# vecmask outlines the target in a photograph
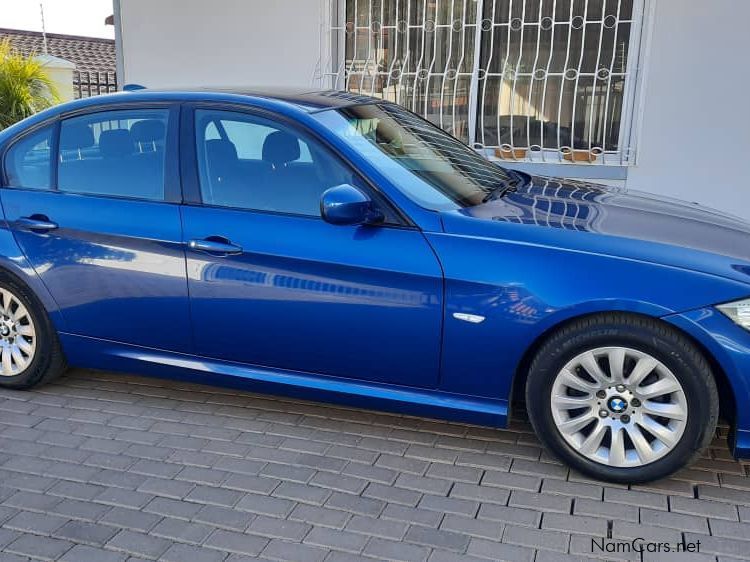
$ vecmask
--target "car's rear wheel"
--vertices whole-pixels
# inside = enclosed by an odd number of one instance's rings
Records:
[[[593,477],[618,482],[642,482],[661,478],[690,463],[712,439],[718,414],[718,394],[710,366],[697,348],[681,334],[656,320],[623,314],[608,314],[579,319],[555,333],[542,345],[532,362],[526,386],[526,402],[530,418],[542,442],[574,468]]]
[[[50,381],[64,371],[65,363],[61,348],[55,331],[46,313],[35,297],[27,287],[9,275],[0,273],[0,387],[19,389],[29,388],[38,384]]]

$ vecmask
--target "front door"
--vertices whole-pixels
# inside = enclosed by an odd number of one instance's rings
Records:
[[[336,185],[361,182],[351,170],[311,138],[275,120],[251,114],[199,108],[194,115],[195,142],[190,160],[197,161],[197,180],[202,204],[183,206],[183,228],[188,249],[188,277],[194,336],[199,355],[261,366],[419,387],[435,386],[438,380],[442,311],[442,274],[435,256],[419,230],[395,224],[372,227],[334,226],[320,219],[319,202],[323,190]]]
[[[66,331],[74,334],[170,350],[189,352],[191,348],[184,249],[182,243],[179,205],[176,200],[179,188],[175,151],[176,135],[171,133],[177,111],[164,107],[149,109],[127,109],[99,112],[65,119],[59,124],[38,132],[11,147],[6,162],[9,188],[2,190],[2,201],[8,223],[19,245],[61,309]],[[59,127],[59,142],[54,141]],[[57,162],[57,174],[51,163]]]

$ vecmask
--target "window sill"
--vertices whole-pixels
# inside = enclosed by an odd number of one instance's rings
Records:
[[[506,160],[492,159],[493,162],[501,166],[535,175],[540,175],[554,177],[561,177],[575,179],[598,180],[618,180],[622,181],[627,180],[628,172],[628,166],[585,164],[561,164],[547,163],[517,162]]]

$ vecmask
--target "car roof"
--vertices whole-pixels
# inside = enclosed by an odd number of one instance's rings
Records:
[[[159,102],[210,102],[253,106],[278,111],[287,114],[298,112],[309,113],[362,104],[383,103],[380,99],[343,91],[296,88],[259,88],[255,89],[224,87],[197,87],[195,88],[165,89],[136,88],[126,91],[93,96],[53,106],[0,132],[0,144],[22,131],[53,118],[82,111],[99,110],[107,110],[109,106]]]

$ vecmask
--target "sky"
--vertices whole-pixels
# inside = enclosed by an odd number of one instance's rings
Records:
[[[113,13],[113,0],[43,0],[45,26],[47,32],[98,37],[114,38],[114,27],[104,25],[104,19]],[[0,0],[0,28],[7,28],[37,31],[42,31],[40,9],[40,0]]]

